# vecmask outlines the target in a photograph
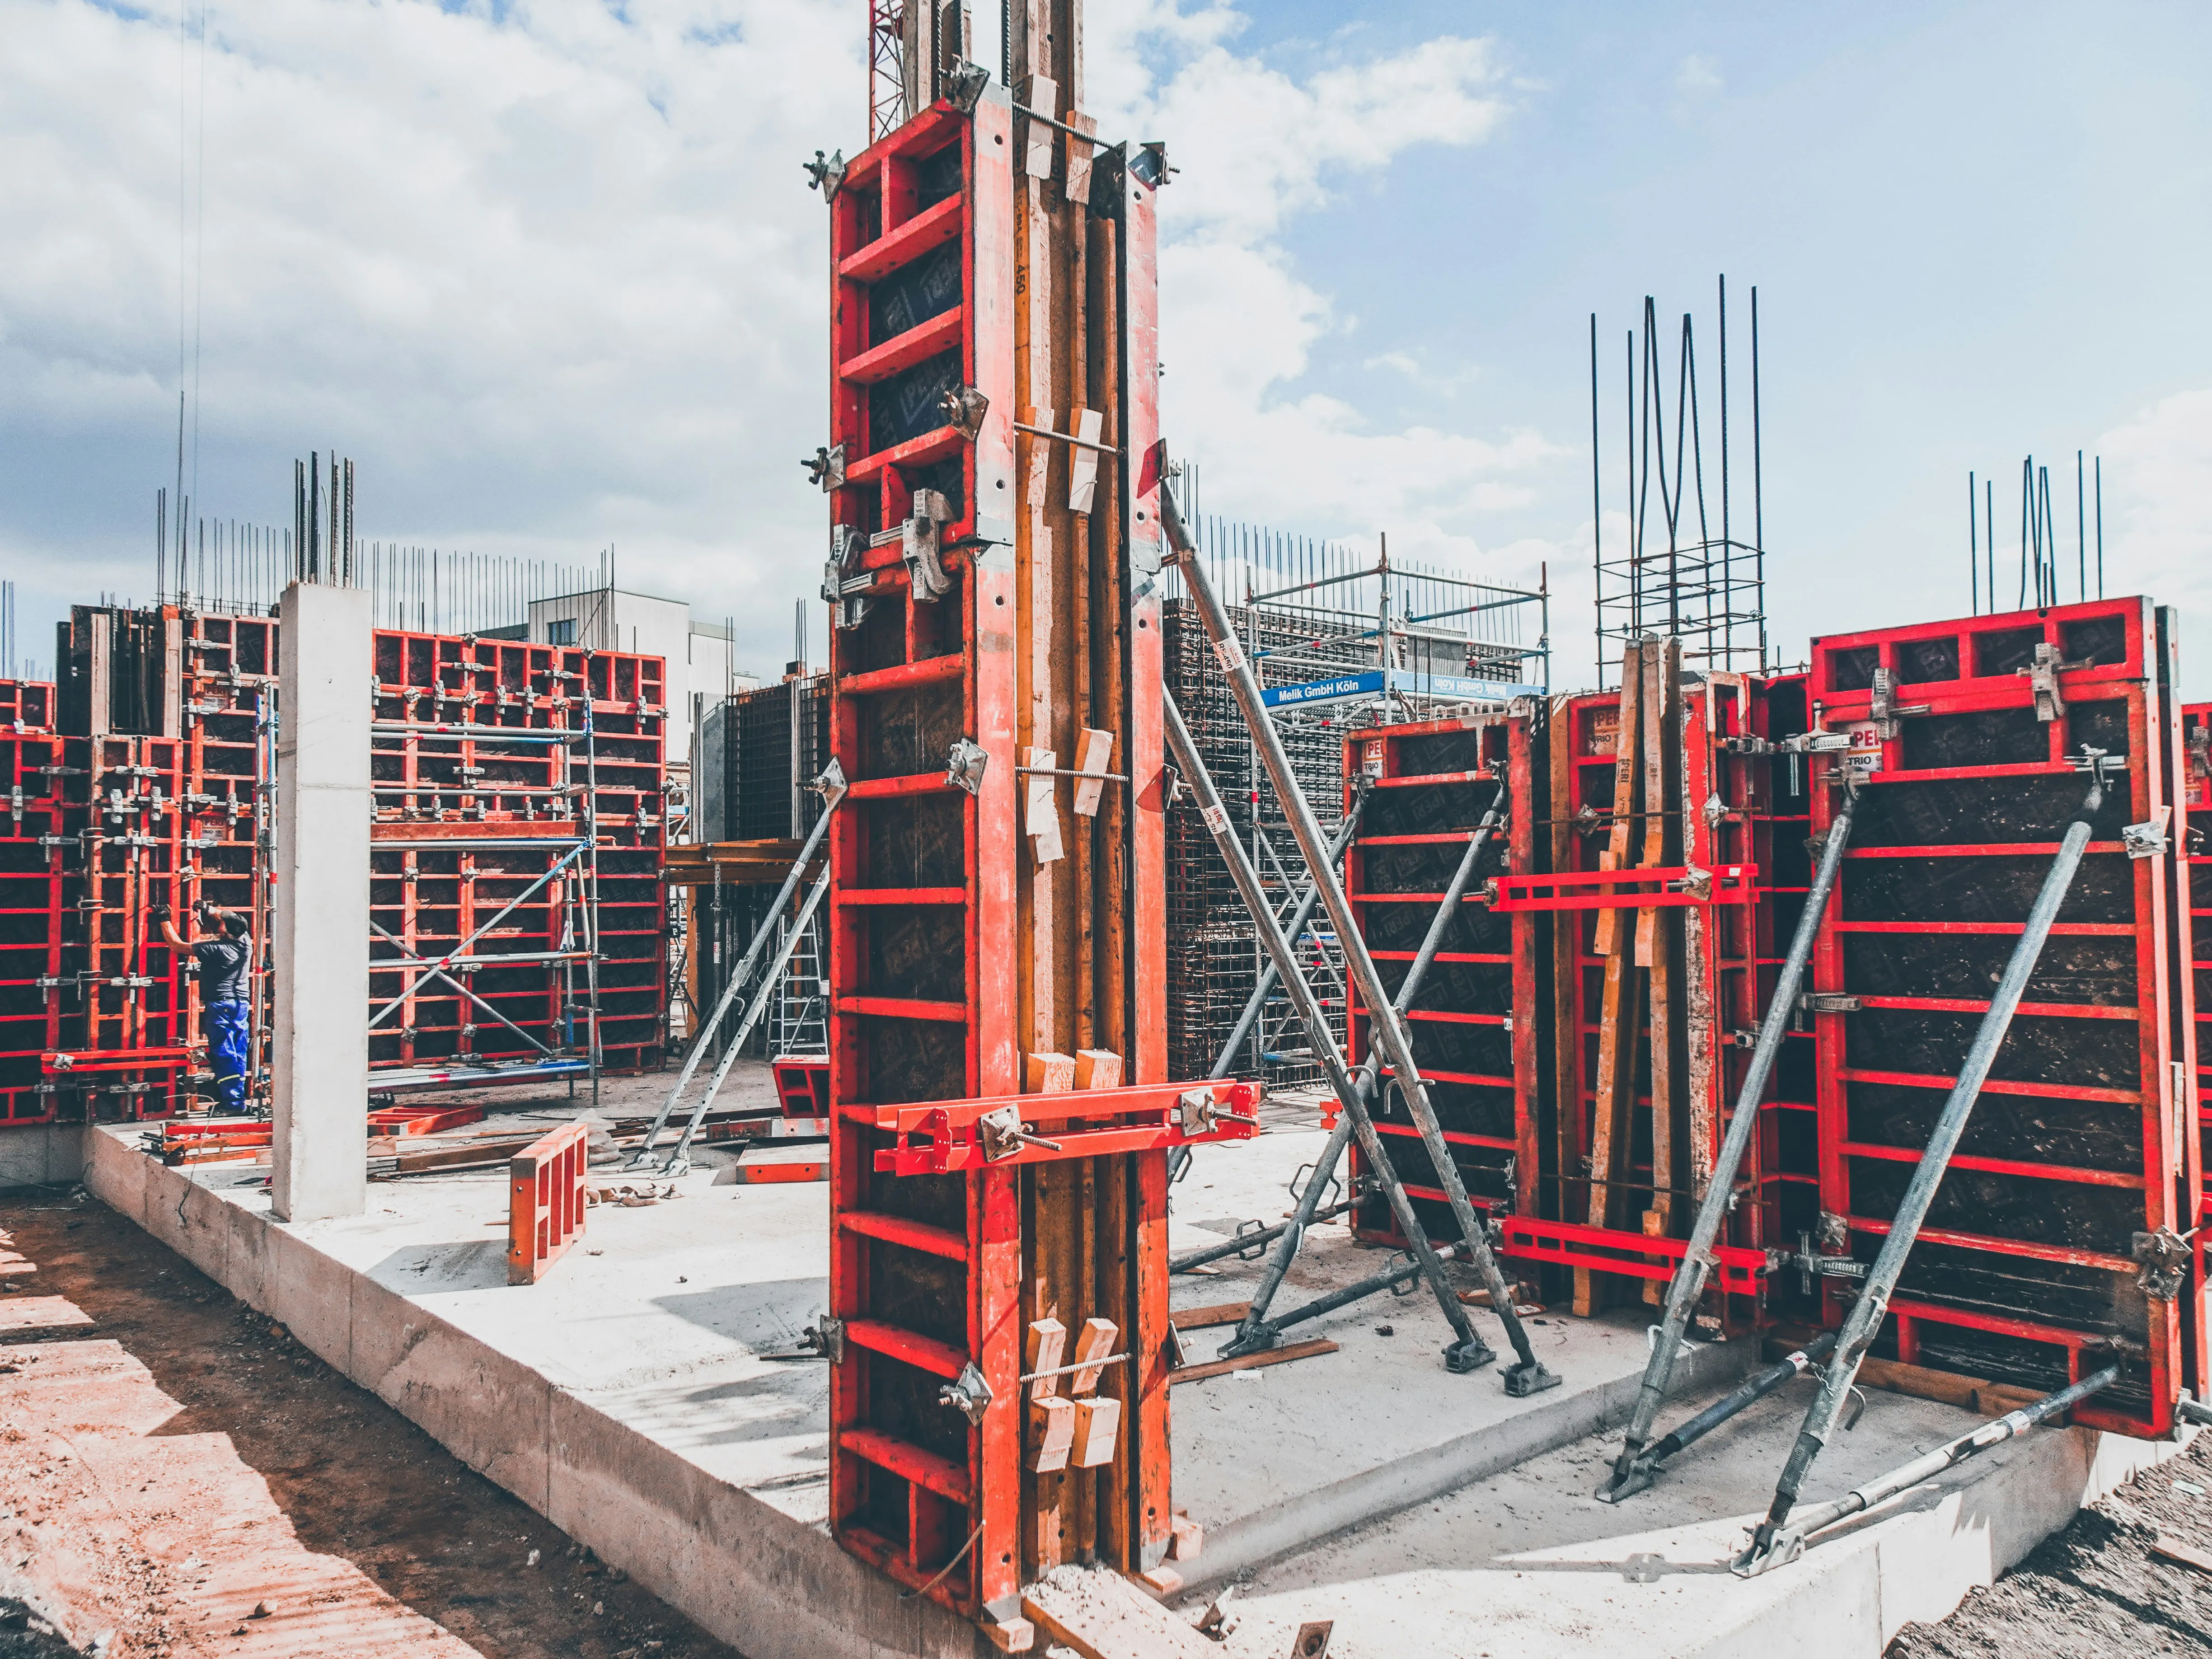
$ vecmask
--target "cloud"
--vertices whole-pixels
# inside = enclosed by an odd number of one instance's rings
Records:
[[[2098,439],[2094,450],[2102,456],[2106,592],[2115,594],[2145,592],[2183,611],[2184,675],[2187,695],[2196,698],[2212,696],[2212,668],[2190,665],[2205,661],[2206,653],[2191,643],[2212,639],[2212,526],[2208,526],[2204,508],[2212,497],[2212,388],[2172,394]]]
[[[1678,67],[1674,82],[1675,90],[1685,100],[1698,100],[1717,96],[1723,89],[1725,83],[1717,61],[1705,56],[1692,54],[1684,58]]]
[[[781,661],[789,599],[811,589],[823,536],[821,501],[796,464],[826,428],[825,214],[797,165],[817,147],[858,148],[867,86],[855,0],[210,0],[204,70],[204,214],[179,232],[179,149],[197,155],[202,63],[176,20],[89,0],[0,0],[0,564],[25,584],[27,626],[103,588],[144,598],[151,586],[151,495],[174,467],[179,295],[198,275],[198,507],[210,515],[288,523],[291,458],[333,447],[359,461],[363,534],[581,564],[611,542],[625,582],[689,599],[708,617],[733,612],[760,661]],[[1301,271],[1296,250],[1335,204],[1421,147],[1479,145],[1510,118],[1515,91],[1490,40],[1446,37],[1385,52],[1340,38],[1314,70],[1292,75],[1245,46],[1247,12],[1220,0],[1095,0],[1088,18],[1088,103],[1109,133],[1165,138],[1181,173],[1163,199],[1165,397],[1174,441],[1203,458],[1216,507],[1310,532],[1427,524],[1458,548],[1486,514],[1522,500],[1553,449],[1534,432],[1389,425],[1309,381],[1316,347],[1355,326]]]
[[[1530,500],[1529,476],[1559,452],[1532,430],[1475,436],[1423,426],[1383,428],[1345,398],[1299,387],[1322,340],[1351,333],[1356,323],[1298,274],[1294,230],[1410,151],[1424,146],[1471,147],[1493,136],[1511,110],[1493,41],[1439,37],[1392,54],[1328,64],[1300,80],[1236,47],[1236,16],[1218,5],[1185,14],[1156,0],[1145,0],[1139,25],[1109,33],[1112,64],[1093,84],[1112,88],[1121,106],[1101,106],[1104,127],[1164,137],[1178,173],[1161,198],[1164,418],[1173,445],[1199,457],[1211,507],[1269,524],[1334,535],[1382,526],[1464,562],[1477,555],[1471,522]],[[1474,371],[1437,374],[1405,350],[1387,349],[1370,359],[1438,392],[1462,384]]]

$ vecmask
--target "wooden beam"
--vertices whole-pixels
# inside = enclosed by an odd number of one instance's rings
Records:
[[[1231,1372],[1292,1361],[1337,1352],[1340,1346],[1332,1340],[1318,1339],[1260,1352],[1180,1368],[1170,1374],[1170,1384],[1202,1380]]]

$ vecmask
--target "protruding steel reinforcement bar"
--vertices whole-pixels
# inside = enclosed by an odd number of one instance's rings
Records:
[[[1807,1511],[1798,1525],[1778,1533],[1758,1571],[1797,1559],[1812,1534],[1869,1510],[1889,1498],[2035,1426],[2110,1385],[2119,1377],[2121,1367],[2115,1364],[2027,1406],[1991,1420],[1839,1497]]]
[[[1858,802],[1857,789],[1846,771],[1844,797],[1829,829],[1820,860],[1762,1024],[1681,1263],[1676,1271],[1623,1445],[1609,1479],[1595,1495],[1607,1501],[1618,1501],[1650,1486],[1662,1456],[1646,1449],[1668,1393],[1686,1331],[1715,1263],[1712,1249],[1735,1199],[1735,1177],[1756,1132],[1761,1100],[1798,1001],[1800,986],[1850,836]]]
[[[2037,963],[2054,921],[2073,881],[2103,800],[2106,771],[2117,764],[2104,750],[2084,750],[2092,783],[2070,822],[1950,1092],[1898,1207],[1861,1293],[1843,1324],[1835,1353],[1780,1476],[1767,1517],[1755,1528],[1750,1546],[1732,1565],[1738,1576],[1751,1577],[1793,1559],[1802,1548],[1804,1528],[1785,1535],[1784,1529],[1810,1468],[1833,1434],[1865,1352],[1877,1334],[1896,1284]]]
[[[1357,927],[1341,884],[1327,858],[1327,842],[1266,709],[1259,684],[1167,489],[1159,495],[1163,526],[1172,553],[1292,830],[1340,939],[1349,977],[1372,1018],[1374,1036],[1407,1102],[1462,1235],[1461,1242],[1481,1279],[1518,1358],[1503,1375],[1509,1393],[1520,1395],[1557,1385],[1559,1379],[1538,1361],[1491,1247],[1484,1222],[1474,1212],[1421,1079],[1404,1022],[1398,1017]],[[1388,1166],[1368,1142],[1373,1133],[1370,1124],[1361,1141],[1382,1173]],[[1295,964],[1285,957],[1279,963],[1286,987],[1296,975]],[[1353,1091],[1346,1104],[1366,1120]],[[1316,1036],[1317,1051],[1328,1039]]]
[[[1163,692],[1165,733],[1211,833],[1229,865],[1241,896],[1266,946],[1344,1109],[1346,1121],[1376,1166],[1376,1176],[1456,1340],[1444,1352],[1448,1369],[1471,1371],[1495,1357],[1476,1334],[1403,1188],[1382,1157],[1381,1144],[1312,989],[1298,972],[1287,939],[1277,923],[1249,855],[1231,828],[1206,769],[1172,696]]]
[[[1225,1358],[1272,1348],[1279,1344],[1281,1328],[1401,1283],[1404,1274],[1378,1274],[1273,1321],[1267,1316],[1271,1303],[1300,1246],[1319,1193],[1334,1174],[1348,1139],[1349,1129],[1340,1119],[1300,1197],[1297,1212],[1267,1265],[1237,1334],[1222,1351]],[[1395,1012],[1401,1017],[1409,1010],[1445,939],[1485,849],[1503,824],[1506,784],[1500,779],[1497,793],[1467,847],[1392,1006]],[[1378,1091],[1380,1049],[1373,1046],[1354,1080],[1363,1107],[1370,1109]]]
[[[763,921],[738,965],[730,975],[716,1006],[693,1039],[678,1077],[638,1151],[625,1168],[640,1169],[650,1159],[657,1140],[723,1021],[736,1003],[744,982],[799,885],[805,868],[819,848],[848,787],[840,764],[834,757],[810,787],[823,796],[825,808],[802,846]]]

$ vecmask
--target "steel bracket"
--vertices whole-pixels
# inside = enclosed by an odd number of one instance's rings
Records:
[[[980,1427],[994,1397],[987,1380],[971,1359],[955,1380],[942,1386],[939,1392],[939,1401],[960,1412],[973,1426]]]
[[[1799,1000],[1801,1008],[1809,1013],[1846,1013],[1862,1011],[1862,1000],[1855,995],[1839,993],[1808,992],[1802,994]]]
[[[2188,1238],[2163,1225],[2154,1231],[2133,1234],[2130,1255],[2140,1265],[2136,1285],[2151,1299],[2170,1302],[2178,1299],[2191,1255]]]
[[[948,388],[941,395],[939,402],[950,424],[958,430],[963,438],[972,441],[978,436],[983,419],[989,407],[988,397],[975,386],[963,385]]]
[[[2160,805],[2151,820],[2123,827],[2122,845],[2131,860],[2142,860],[2162,856],[2171,846],[2168,828],[2172,817],[2172,805]]]
[[[913,492],[913,514],[900,526],[902,555],[908,568],[912,594],[916,602],[933,603],[950,589],[950,581],[944,571],[939,558],[939,528],[953,516],[945,495],[938,490],[922,489]]]
[[[809,176],[809,188],[821,191],[825,204],[834,200],[846,177],[848,164],[840,149],[825,157],[823,150],[817,149],[812,161],[802,163],[803,169]]]
[[[979,795],[989,758],[988,752],[978,744],[964,736],[955,740],[949,751],[946,785],[962,789],[971,795]]]
[[[2046,725],[2063,717],[2067,707],[2057,678],[2061,672],[2081,670],[2093,665],[2089,661],[2063,661],[2057,648],[2046,641],[2035,645],[2032,665],[2014,672],[2029,676],[2038,720]]]

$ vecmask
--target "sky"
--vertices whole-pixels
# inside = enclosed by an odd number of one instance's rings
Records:
[[[2191,693],[2212,697],[2212,337],[2200,292],[2212,247],[2212,106],[2191,76],[2212,53],[2212,9],[2188,3],[1765,5],[1088,0],[1085,104],[1108,137],[1164,140],[1179,172],[1161,198],[1164,421],[1175,449],[1199,460],[1204,508],[1307,536],[1353,538],[1498,581],[1551,580],[1556,686],[1591,684],[1589,318],[1599,320],[1604,536],[1624,534],[1622,352],[1652,295],[1670,378],[1681,313],[1695,313],[1702,398],[1713,397],[1716,279],[1729,278],[1734,509],[1748,517],[1748,296],[1759,289],[1763,515],[1775,656],[1796,661],[1809,636],[1966,611],[1968,471],[1997,478],[2000,592],[2015,598],[2021,459],[2048,464],[2072,596],[2075,451],[2103,457],[2106,587],[2179,604]],[[619,581],[736,621],[740,658],[773,672],[790,652],[792,605],[817,586],[826,515],[799,463],[826,427],[826,218],[799,161],[863,142],[865,0],[259,0],[161,6],[0,0],[0,574],[17,583],[20,655],[51,672],[52,620],[98,594],[150,595],[155,489],[173,481],[184,392],[186,487],[209,516],[288,525],[294,457],[336,450],[356,462],[362,537],[582,565],[612,548]]]

